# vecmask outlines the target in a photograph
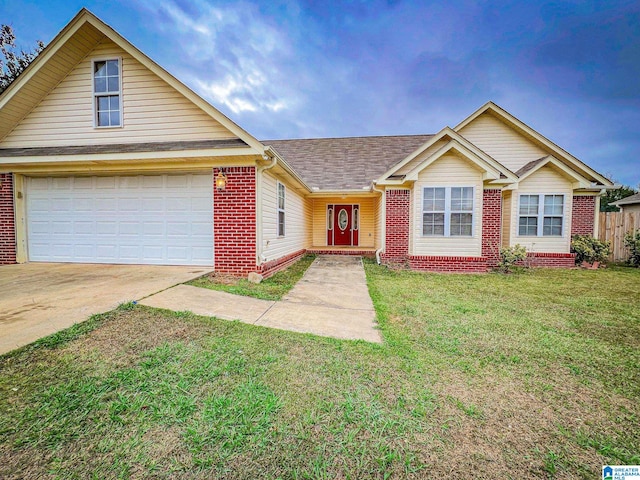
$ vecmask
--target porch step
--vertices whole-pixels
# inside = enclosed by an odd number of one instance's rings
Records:
[[[325,248],[311,248],[307,249],[307,253],[319,255],[341,255],[364,256],[375,256],[375,249],[371,248],[358,249],[350,248]]]

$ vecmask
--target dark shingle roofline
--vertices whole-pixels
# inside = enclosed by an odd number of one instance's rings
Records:
[[[224,139],[222,140],[180,141],[168,142],[156,142],[121,144],[82,145],[70,146],[38,147],[14,148],[0,148],[0,157],[50,156],[63,155],[77,155],[123,153],[155,152],[209,149],[238,148],[247,147],[247,143],[240,139]]]

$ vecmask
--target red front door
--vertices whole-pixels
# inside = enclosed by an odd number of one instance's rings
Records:
[[[328,211],[329,221],[327,235],[328,245],[339,246],[354,246],[358,245],[359,218],[358,219],[359,210],[356,205],[328,205]]]

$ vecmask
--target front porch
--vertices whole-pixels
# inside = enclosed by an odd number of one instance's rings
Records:
[[[326,196],[312,198],[312,238],[311,247],[307,248],[308,253],[335,255],[355,255],[372,256],[381,245],[380,198],[379,194]]]

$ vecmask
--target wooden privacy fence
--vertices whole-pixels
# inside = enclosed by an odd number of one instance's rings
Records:
[[[631,213],[619,212],[599,212],[599,219],[598,239],[602,241],[610,241],[611,245],[612,253],[609,257],[609,261],[624,261],[628,259],[629,255],[629,251],[624,245],[624,237],[627,232],[640,229],[640,212]]]

